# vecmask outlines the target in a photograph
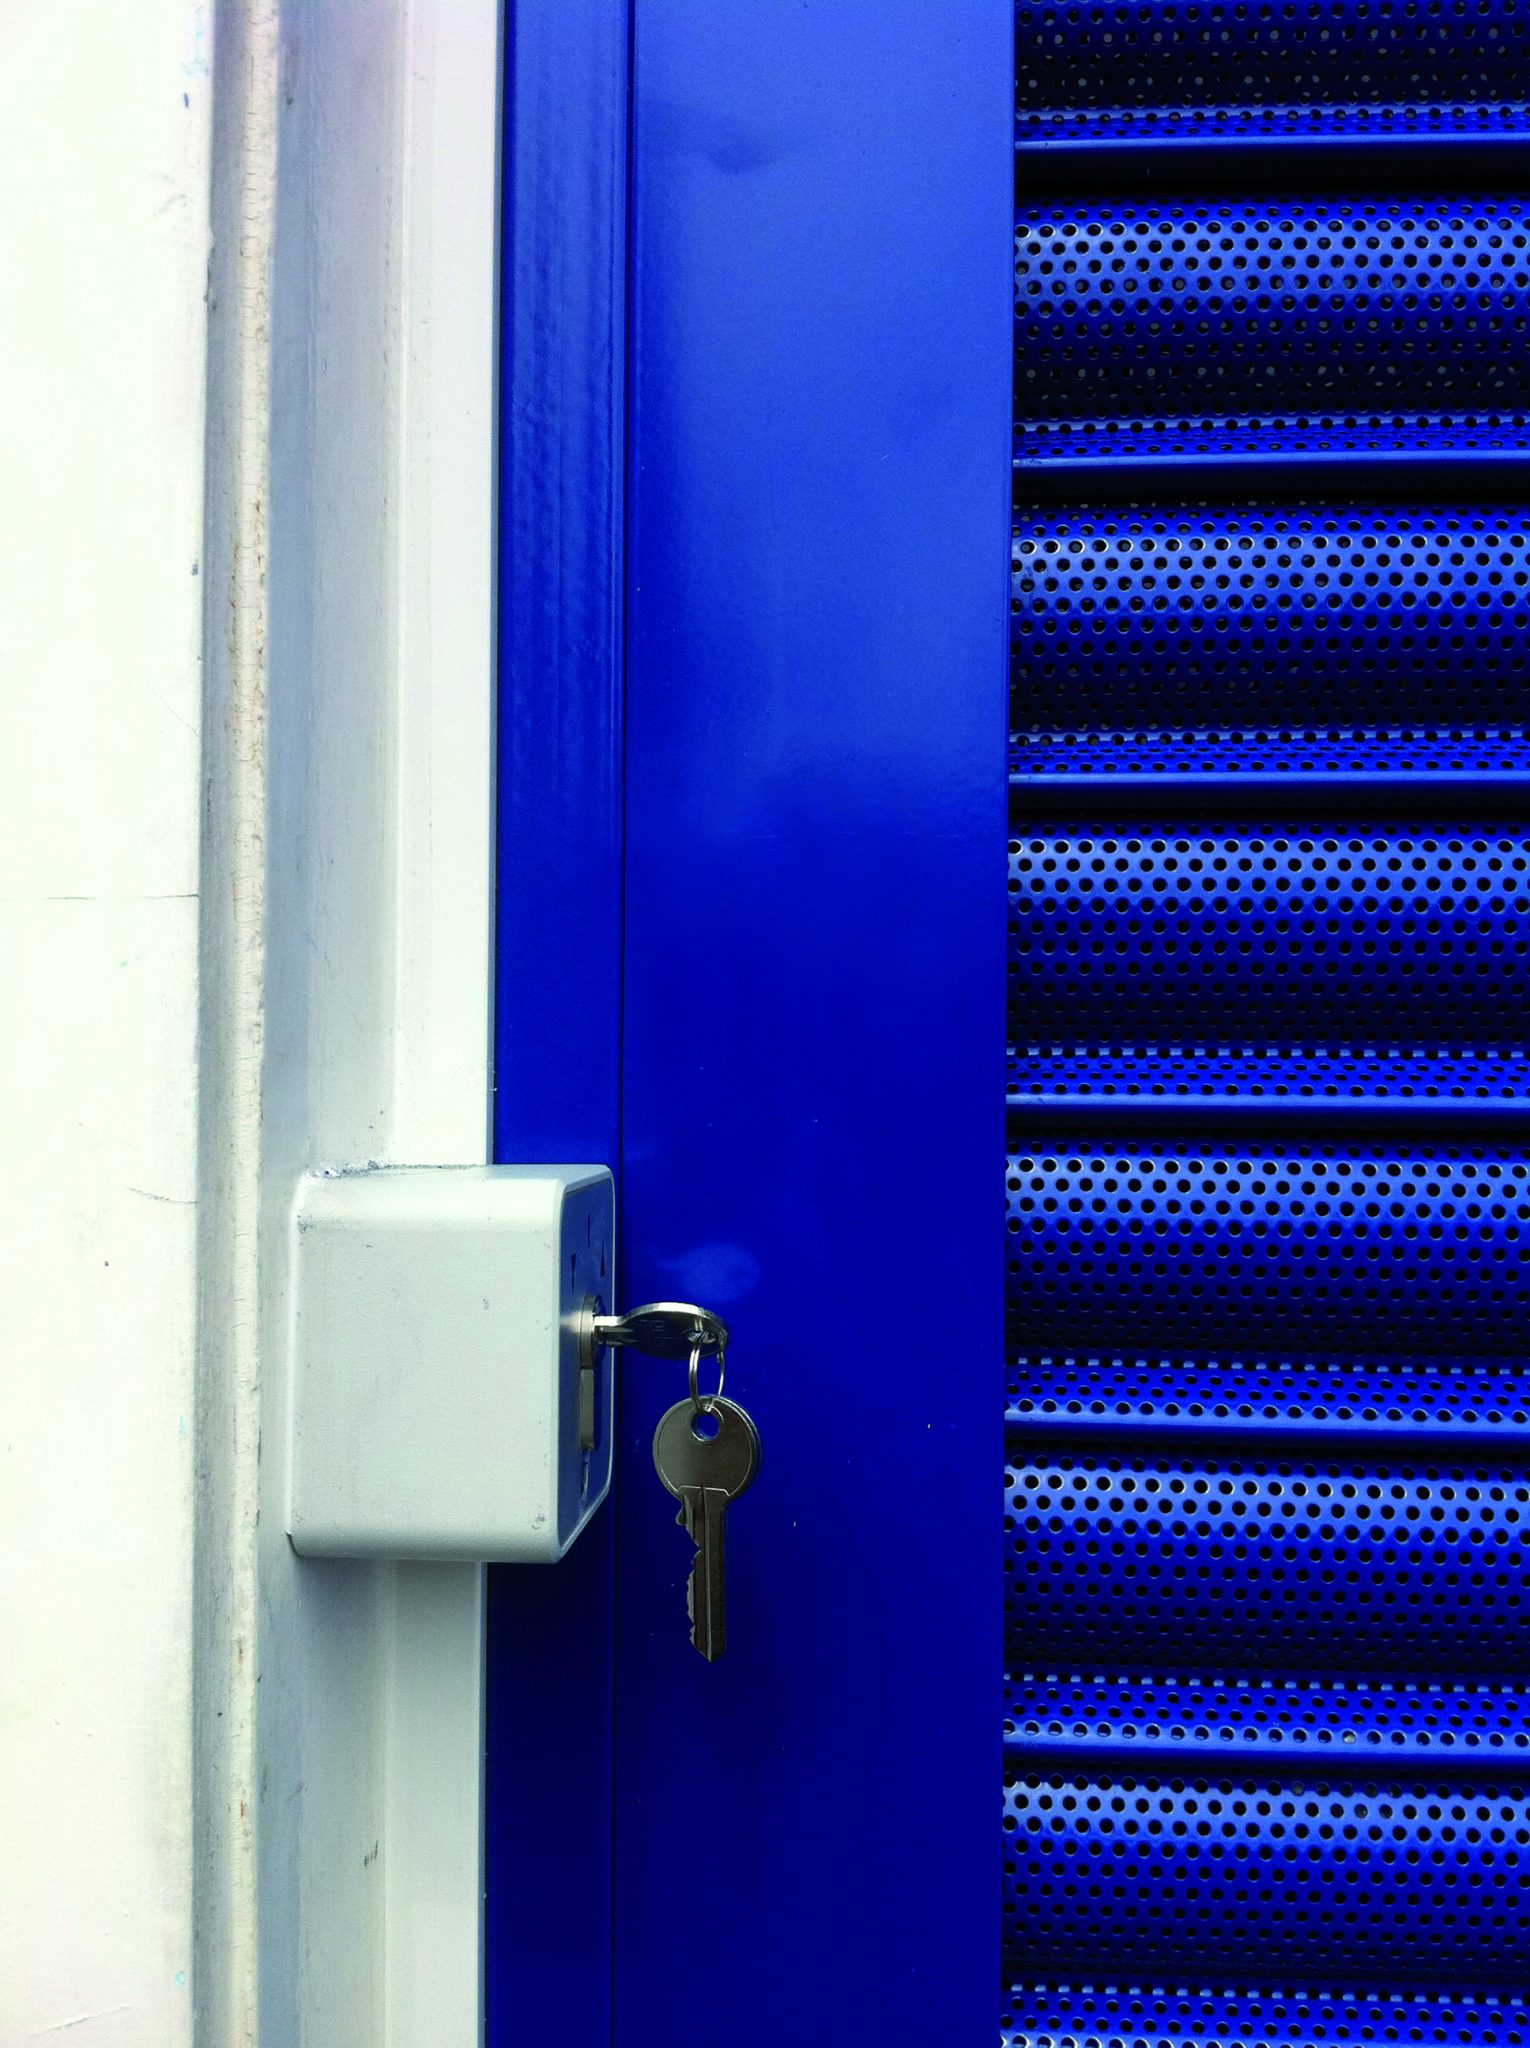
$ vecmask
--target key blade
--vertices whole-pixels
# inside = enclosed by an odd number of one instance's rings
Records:
[[[728,1325],[717,1315],[695,1304],[663,1302],[640,1305],[624,1315],[591,1314],[588,1324],[590,1340],[596,1346],[628,1347],[651,1357],[684,1361],[694,1348],[711,1357],[726,1349],[729,1337]]]
[[[746,1412],[724,1397],[714,1397],[709,1407],[700,1408],[686,1399],[676,1403],[658,1420],[653,1443],[654,1469],[670,1494],[680,1504],[677,1519],[691,1536],[694,1549],[687,1580],[692,1645],[709,1664],[721,1657],[726,1646],[723,1521],[725,1510],[749,1488],[760,1466],[759,1435]],[[699,1417],[711,1414],[714,1433],[696,1430]]]
[[[724,1593],[723,1519],[730,1497],[725,1489],[709,1487],[689,1490],[700,1494],[693,1511],[692,1535],[697,1547],[692,1561],[690,1585],[693,1645],[707,1662],[716,1662],[726,1648],[725,1598]]]

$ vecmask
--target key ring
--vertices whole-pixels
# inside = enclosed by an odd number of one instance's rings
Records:
[[[696,1344],[690,1351],[688,1371],[690,1396],[694,1418],[704,1413],[710,1415],[716,1412],[716,1403],[722,1393],[725,1379],[726,1347],[719,1347],[716,1353],[718,1368],[717,1386],[704,1399],[699,1393],[699,1367],[704,1347]]]

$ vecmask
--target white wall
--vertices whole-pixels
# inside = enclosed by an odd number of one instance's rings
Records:
[[[0,2043],[60,2037],[98,2048],[188,2041],[191,2004],[191,1655],[194,1398],[197,966],[203,421],[210,146],[210,23],[197,0],[6,0],[0,11],[0,934]]]
[[[479,2019],[482,1574],[473,1568],[298,1561],[283,1533],[284,1259],[291,1188],[309,1163],[481,1161],[487,1142],[498,5],[489,0],[0,0],[0,1209],[0,2048],[56,2037],[121,2048],[475,2048]]]

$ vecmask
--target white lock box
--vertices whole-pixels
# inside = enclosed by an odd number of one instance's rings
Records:
[[[608,1490],[613,1465],[610,1355],[580,1340],[592,1306],[613,1301],[614,1203],[611,1175],[603,1166],[385,1168],[304,1176],[294,1200],[287,1528],[296,1551],[308,1556],[551,1563],[566,1551]]]

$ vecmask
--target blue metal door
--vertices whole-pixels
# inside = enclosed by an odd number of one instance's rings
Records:
[[[1522,2043],[1530,1948],[1530,1725],[1525,1696],[1530,1178],[1522,1024],[1530,981],[1530,203],[1530,26],[1510,0],[1227,5],[1181,0],[802,6],[644,0],[605,43],[608,123],[632,120],[624,223],[625,397],[594,434],[625,480],[604,490],[619,579],[570,567],[568,524],[602,463],[561,442],[561,516],[520,519],[590,607],[576,688],[565,634],[529,639],[510,671],[505,958],[537,966],[580,904],[600,906],[588,1007],[550,1032],[501,985],[502,1154],[591,1148],[620,1162],[625,1295],[700,1298],[735,1325],[730,1377],[764,1434],[762,1477],[730,1522],[730,1651],[708,1669],[685,1642],[683,1539],[648,1462],[665,1369],[624,1366],[618,1499],[608,1534],[551,1577],[496,1588],[495,1716],[506,1753],[552,1760],[522,1786],[491,1758],[491,2039],[554,2024],[637,2048],[699,2025],[745,2043],[963,2044]],[[602,792],[598,851],[549,791],[548,760],[577,760]],[[535,620],[548,585],[533,548],[507,586],[506,612]],[[1000,988],[999,833],[1008,802],[1008,1022]],[[576,1843],[540,1904],[522,1889],[553,1838]],[[1008,764],[1000,585],[1007,490],[1010,551]],[[531,407],[510,437],[528,446],[578,406]],[[997,1230],[1000,1089],[1008,1121],[1006,1252]],[[1001,1642],[998,1471],[1001,1374],[1006,1498]],[[535,129],[536,92],[512,93],[511,138]]]
[[[762,1473],[729,1522],[727,1656],[708,1667],[687,1640],[685,1538],[650,1463],[654,1421],[684,1388],[670,1367],[623,1360],[617,1488],[608,1530],[542,1581],[499,1575],[491,1647],[489,1934],[490,2037],[649,2045],[714,2029],[741,2048],[791,2041],[925,2043],[992,2039],[999,1972],[1000,1833],[1003,940],[1010,414],[1010,17],[1007,2],[735,6],[707,0],[638,0],[631,22],[595,5],[511,10],[507,71],[508,226],[499,1143],[503,1158],[593,1151],[618,1163],[622,1297],[701,1300],[731,1323],[728,1383],[759,1420]],[[621,299],[604,181],[567,182],[572,145],[595,119],[616,129],[622,57],[631,62],[624,505],[610,490],[610,407],[592,402]],[[575,977],[549,1004],[549,974]]]

